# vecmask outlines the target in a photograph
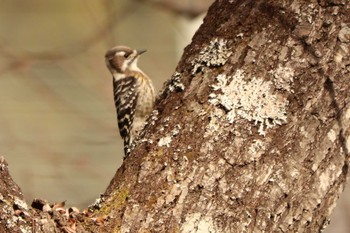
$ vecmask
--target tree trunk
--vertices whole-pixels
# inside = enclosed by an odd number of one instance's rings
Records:
[[[11,211],[5,212],[0,208],[2,229],[19,230],[20,226],[34,229],[38,232],[51,232],[45,228],[47,223],[66,232],[319,232],[329,223],[328,219],[347,180],[350,138],[350,64],[349,60],[350,38],[350,3],[345,0],[326,0],[312,1],[292,0],[280,1],[256,0],[217,0],[210,8],[204,22],[185,51],[175,73],[163,91],[135,149],[118,171],[104,194],[90,209],[93,213],[57,214],[53,207],[46,212],[38,210],[45,208],[38,206],[22,211],[20,225],[9,226],[6,222]],[[12,199],[0,203],[0,207],[7,203],[14,203]]]

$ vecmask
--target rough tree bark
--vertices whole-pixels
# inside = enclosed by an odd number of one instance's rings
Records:
[[[118,170],[103,196],[90,207],[90,212],[79,213],[72,209],[67,214],[62,207],[53,207],[39,201],[34,202],[34,208],[27,208],[22,202],[20,193],[11,190],[14,186],[9,185],[6,165],[1,166],[0,232],[32,230],[39,232],[61,231],[67,232],[320,232],[328,223],[328,219],[339,195],[344,188],[348,175],[350,136],[350,92],[350,64],[349,60],[350,38],[350,5],[348,0],[287,0],[283,1],[261,0],[217,0],[210,8],[204,22],[185,51],[175,73],[164,89],[133,153]]]

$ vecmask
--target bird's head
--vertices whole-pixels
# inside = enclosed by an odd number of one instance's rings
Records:
[[[137,50],[124,46],[117,46],[110,49],[106,52],[105,57],[106,64],[108,68],[112,74],[124,74],[129,71],[140,71],[138,67],[137,66],[137,61],[139,57],[139,55],[147,51],[145,50]]]

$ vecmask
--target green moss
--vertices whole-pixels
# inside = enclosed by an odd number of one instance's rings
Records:
[[[157,157],[164,157],[164,149],[160,147],[158,147],[155,155]]]
[[[114,233],[120,233],[119,225],[118,224],[114,227],[113,232]]]
[[[109,215],[112,210],[118,210],[122,207],[125,202],[126,198],[128,197],[129,191],[127,188],[122,188],[113,193],[113,194],[111,197],[112,200],[108,200],[108,204],[103,205],[99,212],[100,214],[105,215]]]

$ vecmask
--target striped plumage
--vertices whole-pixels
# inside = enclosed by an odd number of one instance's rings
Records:
[[[125,156],[128,156],[133,142],[143,127],[145,122],[153,107],[155,97],[153,85],[151,79],[137,67],[137,62],[139,55],[146,51],[137,51],[124,46],[118,46],[108,50],[105,57],[106,59],[106,64],[113,76],[113,83],[115,107],[116,107],[118,123],[120,134],[124,141],[124,150]]]

